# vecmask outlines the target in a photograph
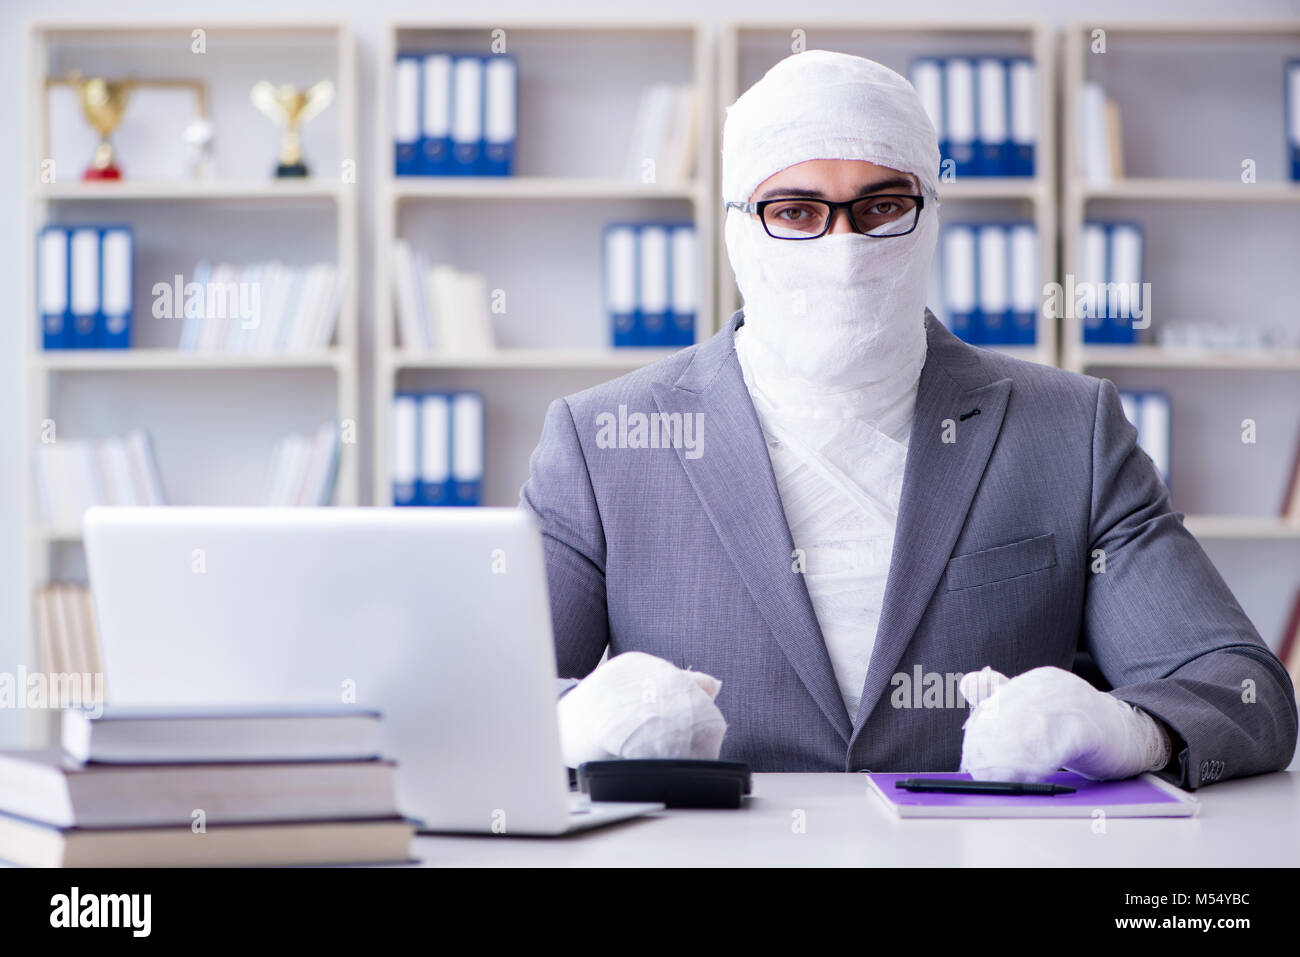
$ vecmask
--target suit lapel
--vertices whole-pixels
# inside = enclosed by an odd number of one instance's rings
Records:
[[[652,389],[658,410],[665,413],[702,414],[703,447],[698,458],[687,458],[684,449],[676,449],[680,462],[714,529],[774,637],[819,708],[847,744],[852,727],[802,575],[794,570],[793,544],[762,433],[732,346],[738,312],[723,331],[698,348],[691,364],[673,386],[654,382]]]
[[[1010,390],[1009,378],[992,379],[979,361],[978,356],[927,313],[928,352],[919,383],[914,420],[910,435],[899,513],[879,625],[853,733],[853,742],[877,703],[914,634],[954,548],[1001,427]],[[945,425],[950,421],[949,442],[945,442]]]

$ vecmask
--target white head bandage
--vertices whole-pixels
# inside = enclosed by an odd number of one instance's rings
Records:
[[[863,160],[916,175],[928,194],[936,192],[940,161],[936,132],[913,86],[901,75],[870,59],[823,50],[810,50],[783,58],[726,110],[722,154],[722,194],[725,201],[747,202],[760,183],[791,165],[813,159]]]

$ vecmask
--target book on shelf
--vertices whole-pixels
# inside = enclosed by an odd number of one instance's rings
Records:
[[[329,348],[337,326],[345,283],[337,267],[327,262],[295,267],[274,261],[238,265],[204,262],[198,263],[188,283],[178,274],[172,284],[158,283],[154,289],[158,311],[183,319],[177,349],[186,352],[260,355],[317,353]]]
[[[83,696],[103,695],[103,666],[92,596],[88,586],[75,583],[55,583],[39,587],[34,594],[34,615],[40,671],[48,675],[85,676],[91,680],[88,688],[84,682],[78,690]]]
[[[1171,402],[1168,394],[1159,390],[1134,390],[1122,389],[1118,392],[1127,420],[1137,428],[1137,444],[1150,457],[1166,486],[1171,488],[1172,432]]]
[[[397,506],[475,506],[481,504],[484,473],[484,403],[480,393],[469,391],[451,392],[400,392],[394,395],[390,413],[390,474],[393,504]]]
[[[1144,233],[1140,224],[1133,222],[1110,222],[1088,221],[1083,225],[1081,266],[1075,287],[1075,299],[1085,344],[1134,345],[1140,341],[1138,324],[1149,326],[1151,303],[1144,285]]]
[[[937,133],[944,170],[958,177],[1033,177],[1038,135],[1036,66],[1032,58],[1017,55],[1001,56],[918,56],[910,63],[910,79]]]
[[[457,52],[400,52],[393,65],[393,106],[394,171],[396,176],[509,176],[514,174],[518,115],[518,63],[511,54],[485,56]]]
[[[604,298],[612,345],[616,348],[635,347],[671,348],[688,346],[695,342],[698,278],[697,270],[698,248],[695,224],[678,222],[607,223],[603,238],[603,274]]]
[[[1290,181],[1300,183],[1300,59],[1293,59],[1285,63],[1285,92],[1284,99],[1287,118],[1287,165]]]
[[[495,350],[496,346],[490,311],[486,277],[479,273],[460,269],[448,263],[431,263],[425,254],[405,240],[395,239],[392,248],[393,285],[399,347],[410,352],[426,353],[434,351],[449,355],[476,355]]]
[[[1090,81],[1084,84],[1080,91],[1079,102],[1079,132],[1080,154],[1078,159],[1084,180],[1089,186],[1106,186],[1124,178],[1121,113],[1118,104],[1106,95],[1104,88],[1098,83]]]
[[[624,174],[626,179],[642,184],[681,185],[689,183],[695,173],[695,159],[698,141],[699,107],[697,91],[695,85],[661,82],[651,84],[641,93],[628,142]]]
[[[1034,345],[1041,284],[1036,226],[1029,222],[956,222],[945,225],[941,247],[941,282],[943,293],[945,323],[954,334],[968,343],[979,345]]]
[[[244,706],[220,709],[109,709],[61,714],[61,748],[0,752],[0,860],[27,866],[239,866],[408,862],[416,823],[400,815],[396,764],[377,755],[379,714],[361,709]]]
[[[1285,623],[1278,649],[1278,657],[1289,673],[1298,693],[1300,693],[1300,588],[1298,588],[1293,598],[1290,613]]]
[[[130,346],[133,304],[133,232],[129,225],[80,225],[50,224],[41,229],[37,244],[37,291],[41,346],[45,350],[80,349],[121,349]]]
[[[42,519],[48,527],[79,530],[85,510],[96,505],[155,506],[164,504],[162,485],[147,432],[136,430],[123,436],[97,439],[63,439],[38,445],[34,453],[35,483]]]
[[[292,432],[280,440],[274,447],[268,481],[267,505],[272,506],[327,506],[332,501],[338,470],[340,450],[340,434],[336,423],[323,423],[310,437]]]
[[[1286,479],[1281,510],[1281,515],[1285,521],[1300,526],[1300,440],[1297,440],[1291,463],[1291,467]]]

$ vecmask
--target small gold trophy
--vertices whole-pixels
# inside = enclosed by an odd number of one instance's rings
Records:
[[[122,174],[117,164],[110,137],[121,121],[131,95],[136,86],[135,80],[131,78],[112,80],[100,77],[86,78],[75,72],[71,78],[77,89],[81,107],[86,120],[99,135],[100,140],[94,152],[92,162],[83,175],[85,180],[120,180]]]
[[[122,78],[86,77],[78,69],[64,75],[47,76],[45,82],[46,93],[56,86],[69,86],[75,88],[84,118],[100,136],[91,163],[82,176],[86,180],[119,180],[123,178],[111,141],[111,135],[121,122],[134,91],[143,88],[182,89],[194,93],[196,112],[192,124],[198,124],[210,130],[206,107],[206,89],[202,80],[179,78],[143,78],[133,75]],[[50,137],[48,108],[42,113],[41,144],[41,157],[50,157]],[[210,158],[210,134],[204,141],[192,143],[198,153],[198,168],[203,167]]]
[[[291,85],[276,86],[266,80],[255,84],[250,94],[254,105],[285,130],[278,164],[275,170],[276,177],[305,177],[309,175],[307,167],[302,158],[300,131],[301,126],[324,110],[333,101],[334,85],[328,80],[322,80],[305,91]]]

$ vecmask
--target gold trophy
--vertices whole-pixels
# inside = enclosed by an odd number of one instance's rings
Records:
[[[206,123],[206,91],[202,81],[191,79],[150,78],[143,79],[132,76],[123,78],[87,77],[75,70],[66,75],[46,77],[46,90],[59,85],[71,86],[76,89],[83,116],[100,137],[91,164],[82,175],[85,180],[120,180],[122,176],[111,141],[111,134],[119,125],[134,91],[143,87],[151,87],[192,90],[196,100],[196,122]],[[43,156],[50,156],[48,118],[43,116]]]
[[[276,86],[266,80],[255,84],[251,92],[252,103],[284,130],[279,162],[275,170],[275,177],[305,177],[309,175],[307,167],[302,158],[300,127],[324,110],[333,101],[334,85],[328,80],[323,80],[304,91],[288,84]]]
[[[121,180],[121,170],[117,165],[110,137],[121,121],[135,84],[134,79],[110,80],[100,77],[85,78],[78,73],[73,73],[73,81],[76,86],[83,114],[90,125],[99,134],[100,140],[94,151],[92,162],[83,175],[85,180]]]

